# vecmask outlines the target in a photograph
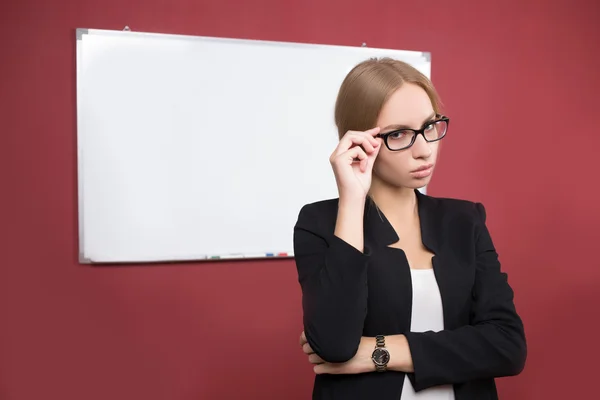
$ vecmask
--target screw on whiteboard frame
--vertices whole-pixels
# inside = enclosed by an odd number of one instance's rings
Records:
[[[123,31],[131,31],[130,27],[129,26],[125,26],[123,29]]]
[[[363,42],[361,47],[367,47],[367,46],[366,42]]]

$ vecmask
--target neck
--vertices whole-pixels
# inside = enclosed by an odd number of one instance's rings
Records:
[[[373,178],[369,194],[380,210],[391,220],[405,220],[417,213],[417,200],[415,191],[411,188],[399,187],[394,187],[373,176]]]

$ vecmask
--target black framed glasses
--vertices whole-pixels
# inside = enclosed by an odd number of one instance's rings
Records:
[[[438,115],[436,119],[425,124],[421,129],[417,130],[406,128],[399,129],[377,135],[374,137],[381,137],[389,150],[394,151],[398,151],[406,149],[412,146],[415,142],[418,135],[422,135],[426,142],[434,142],[442,139],[446,134],[448,130],[449,118],[445,116]]]

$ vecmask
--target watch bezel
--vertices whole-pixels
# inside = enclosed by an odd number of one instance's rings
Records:
[[[389,363],[390,359],[390,354],[388,350],[385,348],[379,347],[373,350],[371,358],[374,363],[376,366],[385,367]],[[385,361],[382,362],[377,360],[381,359]]]

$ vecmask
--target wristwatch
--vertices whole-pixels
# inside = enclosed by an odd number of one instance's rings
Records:
[[[372,354],[372,360],[376,367],[376,372],[383,372],[387,370],[387,365],[390,360],[390,356],[389,352],[385,347],[385,337],[382,335],[377,335],[376,338],[376,346]]]

